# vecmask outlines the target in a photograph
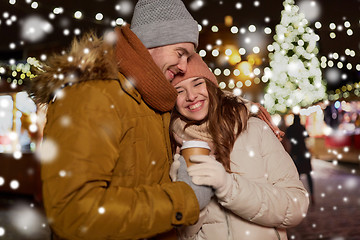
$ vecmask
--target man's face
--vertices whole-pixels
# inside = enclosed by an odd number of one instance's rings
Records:
[[[195,53],[195,51],[193,43],[178,43],[176,44],[168,45],[149,49],[149,52],[157,66],[158,66],[165,76],[167,80],[171,82],[174,78],[176,74],[180,73],[185,73],[187,69],[187,61],[189,57]]]

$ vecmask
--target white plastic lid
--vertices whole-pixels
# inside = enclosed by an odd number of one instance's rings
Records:
[[[200,148],[205,148],[210,150],[210,148],[207,142],[203,141],[195,140],[192,140],[188,141],[183,141],[183,146],[182,144],[181,150],[189,148],[197,147]]]

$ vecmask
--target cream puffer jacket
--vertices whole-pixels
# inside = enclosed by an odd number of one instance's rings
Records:
[[[286,228],[293,227],[301,222],[307,212],[309,203],[308,194],[301,181],[292,160],[266,123],[254,117],[249,119],[247,128],[236,140],[231,156],[232,183],[225,194],[214,199],[200,213],[199,221],[195,225],[179,228],[179,239],[200,239],[213,240],[226,239],[243,240],[247,239],[258,240],[287,239]]]

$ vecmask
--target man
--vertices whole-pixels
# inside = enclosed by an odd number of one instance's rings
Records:
[[[312,169],[311,162],[311,155],[306,145],[306,140],[309,136],[305,127],[301,123],[300,119],[300,115],[294,114],[293,124],[288,127],[285,132],[285,138],[287,145],[288,149],[287,150],[293,160],[298,171],[299,175],[304,174],[307,176],[307,180],[310,194],[310,199],[312,204],[316,203],[314,199],[313,180],[311,174]]]
[[[176,74],[186,72],[188,58],[193,54],[198,43],[198,25],[180,0],[140,0],[136,5],[130,29],[127,25],[115,30],[116,40],[114,47],[92,35],[74,42],[68,53],[52,57],[33,82],[30,93],[38,103],[48,105],[47,122],[44,131],[43,146],[52,146],[52,148],[43,150],[51,153],[42,156],[42,174],[44,206],[55,239],[137,239],[153,237],[157,239],[175,239],[174,232],[168,232],[175,226],[193,224],[198,220],[199,210],[209,202],[212,195],[212,188],[181,182],[171,183],[169,176],[169,168],[172,158],[169,136],[169,111],[173,108],[177,95],[170,82]]]

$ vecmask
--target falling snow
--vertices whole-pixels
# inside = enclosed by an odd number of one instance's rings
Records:
[[[266,86],[274,76],[274,72],[269,66],[268,54],[277,50],[272,43],[283,8],[282,1],[216,1],[190,0],[185,2],[198,22],[200,31],[200,43],[198,51],[218,78],[220,88],[232,90],[235,95],[242,95],[259,102],[264,102],[264,94],[252,90]],[[0,3],[0,26],[2,34],[1,48],[6,50],[0,60],[0,81],[7,80],[4,75],[10,76],[12,89],[20,86],[27,74],[31,75],[30,67],[16,57],[16,53],[24,48],[35,49],[42,44],[52,46],[58,38],[64,43],[94,27],[105,35],[106,41],[112,43],[116,40],[110,29],[129,23],[135,1],[119,0],[112,4],[101,0],[79,5],[75,2],[57,1],[27,1],[5,0]],[[302,28],[298,31],[309,31],[308,36],[296,42],[299,51],[309,58],[315,57],[302,49],[305,45],[314,51],[317,41],[319,49],[317,56],[320,62],[314,62],[304,65],[302,61],[294,60],[287,65],[288,76],[298,76],[305,68],[319,65],[328,88],[328,100],[337,102],[332,106],[339,111],[354,109],[359,113],[360,107],[349,107],[345,100],[350,96],[358,99],[360,95],[359,76],[360,67],[359,16],[359,1],[352,6],[339,1],[317,0],[300,0],[296,2],[311,29]],[[310,229],[312,238],[339,240],[347,239],[344,233],[337,231],[341,225],[352,225],[346,220],[351,216],[359,221],[359,216],[353,215],[360,207],[359,169],[343,169],[338,173],[333,169],[341,169],[341,164],[344,159],[353,159],[357,164],[360,160],[360,154],[348,146],[343,148],[330,148],[322,153],[329,162],[314,161],[314,170],[312,174],[315,184],[316,204],[311,206],[309,211],[299,229]],[[16,114],[17,131],[6,131],[12,127],[13,101],[10,96],[0,96],[0,153],[12,153],[17,162],[23,159],[22,147],[26,146],[30,149],[35,149],[31,136],[39,130],[41,119],[31,118],[36,109],[33,102],[22,93],[17,96],[17,101],[23,103],[15,106],[22,112]],[[36,236],[43,228],[47,228],[47,222],[37,210],[29,205],[15,204],[10,207],[8,216],[0,216],[0,239],[6,239],[15,228],[23,237]],[[45,139],[36,153],[43,163],[48,163],[54,160],[60,152],[55,140]],[[315,125],[316,130],[308,132],[311,137],[317,130],[327,137],[334,136],[333,143],[341,145],[348,138],[346,125],[342,129]],[[5,178],[0,174],[0,187],[7,187],[16,192],[25,184],[17,179]],[[324,107],[314,106],[304,109],[294,109],[305,116],[317,115],[313,118],[324,118]],[[33,59],[28,59],[28,63],[36,67],[40,66],[36,59],[46,61],[50,53],[46,51],[38,52],[34,50]],[[69,116],[64,115],[59,120],[62,127],[67,128],[74,124]],[[289,239],[302,239],[301,232],[291,228]],[[29,130],[27,134],[21,131],[20,126],[25,117],[28,122]],[[63,76],[60,70],[58,75],[54,76],[60,79],[69,78],[75,79],[76,75]],[[61,169],[59,177],[71,177],[71,173]],[[8,229],[2,219],[9,218],[13,228]],[[279,125],[282,120],[279,115],[273,115],[273,121]],[[339,112],[332,111],[330,118],[336,120],[339,116]],[[66,97],[60,89],[55,95],[57,98]],[[99,207],[98,214],[106,214],[105,208]],[[313,31],[319,38],[308,39]],[[296,99],[282,102],[291,106]],[[20,141],[20,145],[12,146],[11,141]],[[270,89],[269,92],[281,93],[282,90]],[[4,66],[9,64],[14,65],[14,70]],[[284,34],[278,36],[280,40],[286,39]],[[69,56],[68,61],[73,62],[75,57]],[[251,111],[257,112],[256,106],[252,106]],[[84,54],[88,54],[90,49],[84,49]],[[254,151],[249,151],[249,156],[254,156]],[[291,44],[283,44],[287,50]],[[320,73],[314,69],[314,75]],[[315,84],[319,89],[322,84]],[[294,97],[300,97],[292,92]],[[245,233],[251,236],[251,231]],[[358,229],[358,225],[352,227]]]
[[[51,33],[53,29],[53,26],[47,21],[41,17],[37,16],[32,16],[23,20],[22,25],[21,35],[24,40],[27,40],[31,42],[36,42],[42,40],[46,35],[47,34]]]
[[[58,147],[55,141],[54,141],[50,139],[44,139],[42,142],[38,152],[37,153],[40,160],[44,163],[52,162],[57,157],[58,151]]]

